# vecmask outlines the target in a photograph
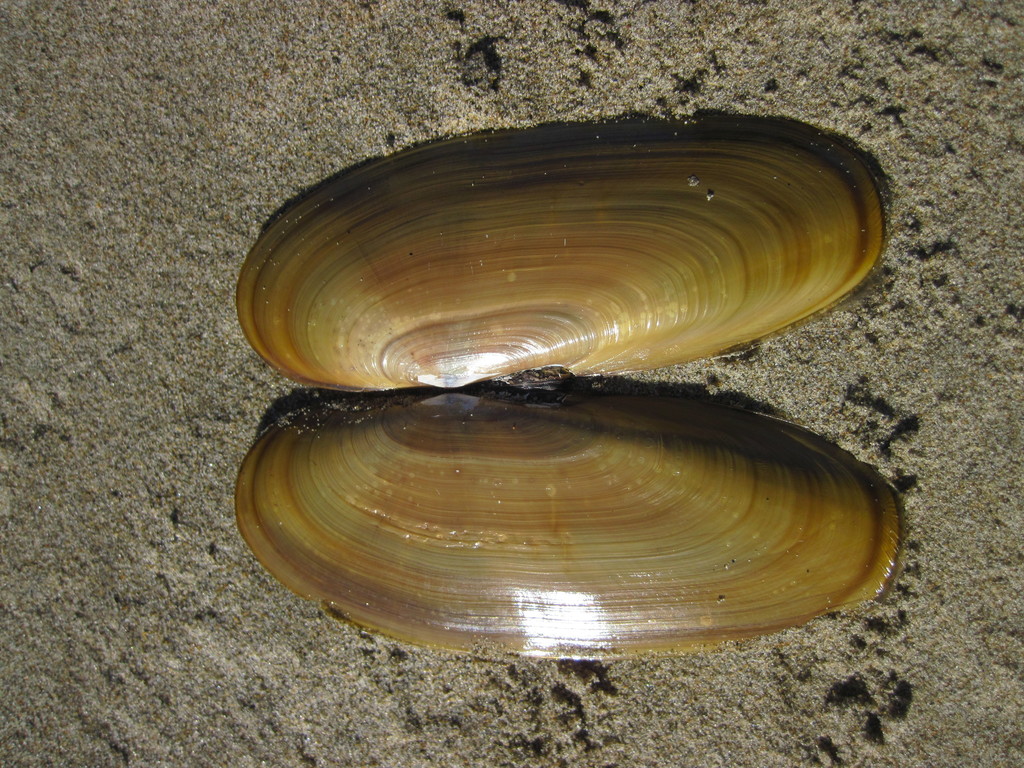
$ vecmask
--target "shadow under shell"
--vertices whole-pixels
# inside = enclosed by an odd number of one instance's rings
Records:
[[[540,407],[458,394],[446,394],[370,412],[316,411],[263,435],[243,461],[236,492],[238,527],[258,558],[286,586],[359,624],[413,643],[463,650],[514,651],[537,656],[612,657],[641,652],[682,651],[798,625],[824,612],[881,595],[896,571],[901,524],[896,495],[872,469],[806,430],[763,416],[693,401],[638,397],[575,397],[558,406]]]

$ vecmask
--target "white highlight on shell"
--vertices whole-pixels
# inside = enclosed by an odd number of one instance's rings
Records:
[[[547,655],[551,652],[561,650],[571,653],[576,643],[587,648],[599,647],[611,639],[611,630],[606,620],[605,614],[594,595],[585,593],[559,590],[541,591],[521,590],[516,592],[514,599],[520,613],[521,631],[528,641],[524,648],[526,655]],[[567,647],[566,638],[572,638],[574,643]]]

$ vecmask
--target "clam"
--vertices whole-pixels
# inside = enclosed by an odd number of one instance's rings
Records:
[[[546,407],[452,393],[366,412],[316,411],[265,433],[242,463],[236,494],[238,525],[260,562],[290,589],[357,623],[404,640],[451,649],[518,652],[539,656],[614,657],[631,653],[686,650],[792,627],[824,612],[882,594],[896,569],[900,521],[896,496],[872,469],[807,431],[773,419],[715,405],[670,398],[569,396],[562,404]]]
[[[275,368],[299,381],[323,387],[364,390],[430,385],[451,387],[553,365],[578,375],[610,374],[661,367],[727,351],[773,333],[829,307],[861,281],[878,258],[884,237],[879,181],[869,162],[840,139],[798,122],[717,115],[685,121],[627,120],[602,124],[562,124],[485,133],[433,142],[366,163],[325,183],[278,217],[263,233],[245,260],[236,292],[239,318],[250,344]]]

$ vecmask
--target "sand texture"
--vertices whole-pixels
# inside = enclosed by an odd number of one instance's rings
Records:
[[[155,3],[69,4],[0,1],[0,643],[0,765],[176,766],[1010,766],[1024,764],[1021,343],[1024,320],[1024,5],[1018,2],[599,2],[595,0]],[[610,381],[607,387],[730,398],[773,411],[822,435],[872,465],[906,494],[906,569],[888,601],[816,619],[805,626],[695,655],[595,663],[472,657],[420,649],[340,622],[282,588],[253,558],[234,525],[233,492],[237,469],[272,404],[298,387],[268,369],[242,338],[232,299],[239,266],[265,223],[285,201],[342,168],[429,139],[480,129],[635,114],[682,117],[704,110],[793,117],[851,137],[886,170],[892,193],[890,239],[875,283],[841,309],[741,354]]]

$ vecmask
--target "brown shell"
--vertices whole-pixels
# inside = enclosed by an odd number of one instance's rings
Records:
[[[240,471],[236,497],[239,528],[262,564],[289,588],[363,625],[408,641],[454,649],[510,650],[540,656],[606,657],[639,652],[686,650],[795,626],[823,612],[880,595],[895,572],[901,520],[895,495],[874,471],[809,432],[776,420],[723,407],[668,398],[575,398],[563,405],[545,408],[452,394],[366,413],[325,410],[270,431],[252,448]]]
[[[661,367],[719,353],[772,333],[828,307],[858,284],[874,265],[883,245],[883,213],[876,176],[861,156],[834,137],[798,122],[746,117],[717,116],[684,121],[643,121],[558,125],[478,134],[435,142],[366,163],[322,185],[272,223],[248,255],[236,290],[239,318],[250,344],[274,367],[301,382],[342,389],[383,389],[427,384],[451,387],[546,366],[560,366],[578,375],[608,374]]]

